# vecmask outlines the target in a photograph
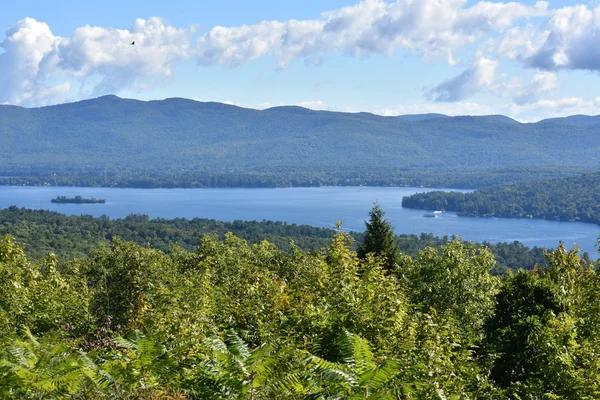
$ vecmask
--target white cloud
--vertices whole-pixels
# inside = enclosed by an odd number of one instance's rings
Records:
[[[537,17],[550,15],[548,8],[548,2],[542,1],[537,1],[533,7],[516,2],[502,3],[497,3],[485,1],[481,1],[470,8],[464,10],[460,16],[458,25],[471,27],[471,29],[483,32],[500,31],[511,26],[516,19],[522,18]]]
[[[60,40],[55,49],[46,56],[58,69],[78,78],[97,77],[98,81],[93,85],[90,95],[94,96],[116,92],[123,88],[140,89],[151,85],[153,79],[158,79],[170,76],[172,66],[180,61],[189,57],[190,40],[193,29],[178,29],[165,25],[161,19],[154,17],[147,20],[137,19],[129,30],[110,29],[87,26],[76,29],[71,37]],[[129,44],[135,41],[135,45]]]
[[[576,114],[600,114],[600,97],[592,99],[587,99],[580,97],[568,97],[570,98],[546,99],[540,99],[532,103],[523,105],[515,104],[511,104],[511,112],[518,114],[522,114],[534,112],[536,115],[549,117],[560,116],[564,116]]]
[[[516,77],[510,78],[505,74],[500,74],[498,79],[496,72],[499,62],[484,57],[480,57],[460,74],[424,91],[426,97],[435,102],[456,102],[475,95],[480,92],[486,92],[496,96],[512,99],[515,103],[520,105],[532,103],[556,89],[560,86],[557,75],[553,72],[543,71],[536,73],[528,84],[523,84],[521,79]]]
[[[307,20],[265,21],[256,24],[230,27],[217,26],[195,38],[195,28],[178,29],[157,17],[136,20],[129,29],[81,26],[68,37],[55,36],[48,25],[30,18],[23,19],[10,28],[0,46],[0,103],[40,105],[129,90],[145,90],[171,76],[173,67],[183,61],[193,59],[200,65],[217,65],[235,67],[267,55],[275,57],[277,68],[284,68],[299,57],[309,66],[319,66],[328,54],[335,52],[357,57],[373,54],[391,55],[397,51],[412,53],[430,60],[443,60],[454,66],[460,62],[458,51],[470,44],[486,42],[475,56],[475,61],[460,74],[425,92],[434,102],[459,102],[480,91],[503,95],[519,106],[535,103],[558,87],[556,76],[550,72],[560,69],[600,70],[600,9],[582,5],[549,10],[547,1],[529,5],[517,2],[499,3],[483,0],[469,7],[466,0],[364,0],[354,5],[323,13],[319,18]],[[524,65],[542,70],[526,85],[518,79],[498,83],[495,71],[502,58],[518,60]],[[544,17],[542,24],[534,25],[531,18]]]
[[[0,44],[4,51],[0,56],[0,103],[27,104],[31,102],[35,104],[45,104],[63,101],[69,89],[69,85],[64,83],[54,86],[45,83],[43,78],[44,72],[41,67],[42,61],[47,53],[53,49],[58,38],[52,34],[48,25],[30,18],[26,18],[18,22],[7,31],[5,39]]]
[[[426,96],[431,100],[438,102],[453,102],[461,100],[473,95],[482,90],[489,90],[493,85],[495,78],[495,72],[498,65],[498,61],[482,57],[480,57],[458,76],[449,79],[426,91]]]
[[[543,71],[535,74],[530,83],[526,85],[522,85],[520,79],[513,79],[505,87],[507,95],[513,97],[515,102],[520,105],[528,104],[534,102],[544,95],[555,90],[560,86],[556,74],[551,72]]]
[[[275,21],[273,22],[263,22],[257,25],[234,27],[230,28],[218,26],[213,28],[207,33],[198,39],[196,57],[199,64],[204,65],[210,65],[217,64],[235,67],[255,59],[271,51],[279,40],[284,31],[284,24]]]
[[[513,59],[520,60],[525,66],[547,70],[570,70],[577,69],[581,70],[600,71],[600,18],[600,7],[591,8],[586,5],[577,5],[554,10],[551,17],[538,27],[513,28],[504,35],[497,48],[498,53]]]
[[[170,76],[173,65],[183,59],[189,58],[190,40],[193,29],[177,29],[166,25],[159,18],[139,19],[127,30],[87,26],[77,28],[69,38],[54,36],[48,25],[30,18],[24,18],[7,31],[6,38],[0,45],[5,50],[0,56],[0,102],[27,105],[40,105],[64,101],[70,92],[72,81],[79,82],[84,89],[76,97],[96,96],[116,92],[124,88],[142,89],[151,85],[153,80]],[[135,40],[135,46],[130,45]]]
[[[454,52],[489,32],[501,31],[512,24],[516,19],[547,15],[547,3],[539,2],[532,7],[517,3],[501,3],[481,2],[470,8],[465,8],[466,0],[400,0],[390,3],[380,0],[366,0],[354,5],[323,14],[321,19],[300,21],[294,20],[283,22],[267,21],[254,25],[227,28],[215,27],[201,37],[197,43],[198,63],[203,64],[217,64],[237,66],[266,54],[274,54],[278,59],[278,66],[282,68],[288,65],[293,59],[328,52],[340,52],[354,56],[363,56],[372,53],[390,55],[397,49],[409,51],[433,59],[446,59],[451,64],[456,63]]]

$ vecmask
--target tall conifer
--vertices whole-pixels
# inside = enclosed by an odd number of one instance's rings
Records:
[[[365,258],[367,254],[372,253],[377,256],[385,258],[385,267],[389,270],[393,269],[397,254],[397,247],[394,242],[393,225],[386,219],[384,219],[385,213],[378,203],[375,203],[374,207],[369,211],[370,221],[365,221],[366,229],[364,241],[357,251],[360,258]]]

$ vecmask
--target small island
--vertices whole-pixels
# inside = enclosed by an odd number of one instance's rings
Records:
[[[53,203],[58,203],[65,204],[63,203],[78,204],[103,204],[106,202],[105,199],[88,198],[84,198],[78,195],[74,197],[58,196],[50,201]]]

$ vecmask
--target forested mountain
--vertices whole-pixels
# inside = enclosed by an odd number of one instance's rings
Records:
[[[147,102],[106,96],[100,98],[67,104],[32,109],[10,106],[0,106],[0,175],[84,171],[96,173],[108,170],[179,172],[187,171],[222,172],[230,171],[309,170],[342,171],[346,169],[423,169],[442,172],[444,168],[482,171],[492,168],[540,166],[600,167],[600,138],[595,127],[580,127],[549,123],[522,124],[501,116],[435,118],[413,121],[364,113],[347,113],[310,110],[298,107],[278,107],[260,111],[217,103],[204,103],[178,98]]]
[[[421,121],[440,118],[451,118],[448,116],[443,114],[435,113],[428,113],[424,114],[410,114],[400,115],[396,117],[399,119],[409,121]]]
[[[403,207],[455,211],[463,215],[475,216],[522,217],[551,219],[556,220],[592,222],[600,224],[600,173],[592,173],[573,177],[547,180],[487,188],[468,193],[434,191],[426,193],[418,193],[404,198],[402,202]]]

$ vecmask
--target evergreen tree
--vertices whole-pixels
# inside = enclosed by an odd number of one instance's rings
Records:
[[[365,258],[368,254],[372,253],[377,256],[384,258],[385,260],[384,266],[389,270],[393,268],[397,255],[397,247],[394,242],[393,225],[386,219],[384,219],[385,213],[377,202],[369,213],[370,219],[368,223],[365,220],[366,230],[363,243],[358,249],[358,254],[360,258]]]

